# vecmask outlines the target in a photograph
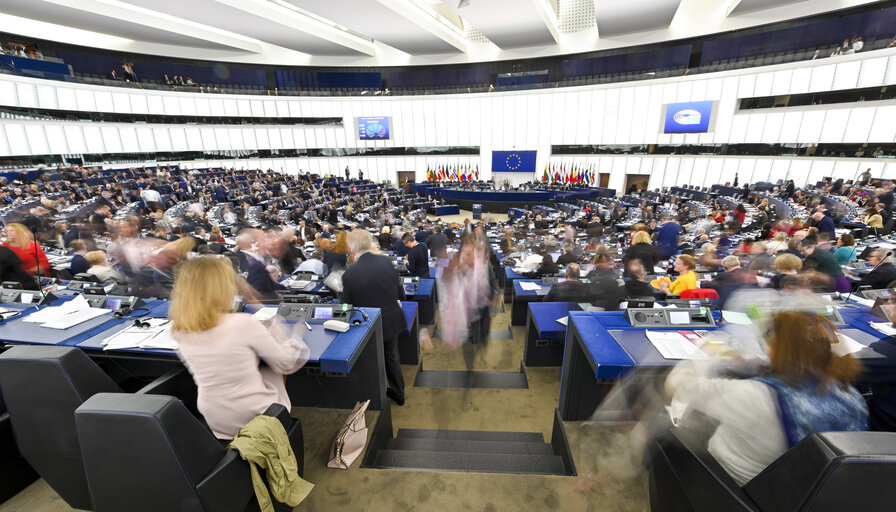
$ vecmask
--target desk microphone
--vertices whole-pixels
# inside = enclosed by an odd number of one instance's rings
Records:
[[[881,259],[878,264],[873,267],[869,274],[872,272],[881,265],[881,264],[885,262],[887,258],[893,255],[893,251],[888,251]],[[843,300],[847,302],[853,293],[852,286],[849,294],[848,294],[846,299]]]
[[[32,224],[29,228],[30,232],[31,230],[33,240],[35,256],[36,269],[36,273],[35,277],[37,282],[38,287],[38,291],[41,296],[41,298],[38,305],[44,304],[43,303],[46,298],[46,296],[43,290],[41,278],[38,253],[39,245],[37,241],[37,236],[38,226]]]

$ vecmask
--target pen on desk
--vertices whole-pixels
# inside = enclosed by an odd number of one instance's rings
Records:
[[[312,328],[310,324],[306,321],[307,322],[304,322],[306,326],[309,331],[313,329]]]

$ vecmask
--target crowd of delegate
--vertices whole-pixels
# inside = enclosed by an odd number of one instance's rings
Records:
[[[687,296],[694,290],[712,290],[721,303],[735,300],[741,290],[765,289],[788,304],[826,292],[891,287],[896,275],[891,253],[879,248],[860,251],[860,245],[872,245],[893,228],[894,184],[863,173],[854,183],[836,179],[799,189],[792,180],[763,191],[727,186],[730,195],[637,190],[625,196],[526,208],[506,221],[448,223],[426,215],[427,199],[359,179],[253,170],[143,167],[116,171],[84,168],[45,170],[26,182],[3,183],[0,196],[6,232],[1,258],[3,278],[34,288],[33,275],[54,275],[64,280],[89,273],[104,283],[124,283],[133,295],[172,299],[170,314],[180,354],[198,384],[201,412],[218,437],[230,438],[243,424],[274,402],[290,406],[281,375],[296,371],[309,356],[299,337],[264,335],[255,321],[229,311],[237,294],[247,301],[272,301],[292,292],[284,279],[297,271],[340,277],[333,295],[354,305],[382,309],[388,395],[398,406],[405,403],[404,385],[397,353],[397,336],[404,327],[399,301],[404,298],[397,261],[406,275],[439,277],[441,313],[464,320],[442,325],[442,337],[457,343],[487,341],[490,303],[500,294],[501,267],[512,267],[525,278],[562,277],[543,300],[588,303],[605,310],[616,310],[635,299]],[[767,397],[769,388],[785,393],[823,420],[832,399],[848,421],[827,426],[836,429],[895,429],[896,413],[884,407],[865,409],[849,384],[858,372],[852,363],[815,369],[831,389],[815,397],[802,380],[797,387],[786,371],[745,392]],[[722,445],[737,435],[729,430],[717,439],[713,454],[742,482],[785,450],[781,435],[754,446],[755,453],[725,451]],[[799,316],[786,325],[809,325],[797,334],[782,324],[779,330],[813,349],[828,347],[831,330],[825,323]],[[670,391],[698,396],[707,391],[680,375],[669,382]],[[776,358],[792,357],[785,365],[801,364],[789,348],[795,340],[777,339]],[[246,354],[233,372],[222,372],[224,361],[215,354]],[[854,264],[862,251],[868,264]],[[222,390],[241,388],[240,397]],[[259,369],[258,357],[268,363]]]

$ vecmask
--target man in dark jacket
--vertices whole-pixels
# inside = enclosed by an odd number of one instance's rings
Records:
[[[424,279],[430,278],[430,271],[428,259],[429,257],[429,250],[427,246],[417,241],[412,233],[408,232],[402,236],[402,242],[408,250],[406,257],[407,268],[410,275]]]
[[[858,286],[870,286],[870,289],[881,289],[888,288],[892,282],[896,281],[896,266],[894,266],[890,259],[893,255],[888,255],[885,251],[878,249],[874,249],[867,258],[868,263],[876,267],[859,281]]]
[[[343,289],[340,295],[341,300],[356,307],[381,308],[385,364],[387,380],[390,386],[386,394],[400,406],[405,403],[404,382],[400,364],[397,344],[399,335],[405,328],[404,316],[399,301],[405,297],[404,287],[389,257],[372,254],[373,243],[371,234],[364,230],[354,230],[348,234],[347,242],[350,255],[355,262],[350,266],[343,276]]]
[[[590,286],[579,281],[580,273],[580,268],[578,264],[574,263],[569,263],[565,272],[566,280],[553,285],[551,289],[543,299],[544,302],[592,302],[594,295]]]
[[[436,225],[433,229],[433,234],[428,237],[425,241],[426,246],[429,247],[431,257],[440,258],[448,258],[447,250],[448,240],[446,235],[442,233],[442,228],[440,225]]]

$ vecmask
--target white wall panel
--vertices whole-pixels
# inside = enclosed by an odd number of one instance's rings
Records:
[[[576,111],[576,132],[573,138],[573,143],[582,145],[588,144],[591,139],[591,133],[592,120],[589,114],[591,110],[593,94],[590,91],[577,93],[578,107]],[[542,120],[537,117],[530,119],[528,117],[523,119],[522,125],[529,127],[529,138],[527,148],[536,148],[538,139],[538,125]],[[645,102],[647,101],[648,88],[643,87],[635,88],[635,93],[636,97],[642,97]],[[529,95],[525,98],[533,103],[537,102],[538,95]],[[636,138],[643,140],[643,126],[640,126],[640,132]],[[534,108],[530,110],[537,115],[539,111]],[[643,113],[646,115],[646,105]]]
[[[635,88],[629,87],[621,89],[619,99],[617,113],[617,122],[616,143],[629,143],[632,141],[633,113],[633,108]],[[689,87],[688,93],[691,91]]]
[[[770,72],[765,73],[756,74],[756,78],[753,95],[757,97],[768,96],[772,95],[772,89],[774,73]]]
[[[790,178],[797,179],[794,177],[789,175],[789,161],[785,159],[771,159],[772,161],[771,169],[769,175],[768,181],[774,183],[781,179],[786,180]],[[798,180],[797,183],[801,183]]]
[[[10,106],[18,106],[17,93],[17,87],[15,82],[0,80],[0,104]]]
[[[764,158],[762,159],[756,159],[752,178],[753,182],[764,181],[768,181],[774,183],[779,179],[783,179],[783,176],[772,179],[772,166],[774,159]]]
[[[169,95],[166,95],[162,97],[164,107],[164,111],[166,115],[181,115],[181,105],[180,101],[178,97]]]
[[[68,124],[63,127],[65,134],[66,142],[70,152],[76,154],[87,153],[87,148],[83,133],[81,126]]]
[[[192,127],[188,126],[185,130],[186,137],[188,146],[191,150],[196,151],[200,151],[204,149],[204,147],[201,134],[201,130],[197,127]]]
[[[146,114],[150,112],[149,107],[147,101],[147,96],[140,94],[130,94],[130,102],[133,113]]]
[[[230,143],[229,148],[232,150],[240,151],[248,149],[245,144],[242,135],[242,130],[239,128],[227,128],[227,136]]]
[[[835,72],[835,64],[828,64],[830,65],[821,66],[813,68],[813,69],[808,92],[812,92],[827,91],[831,90]]]
[[[846,127],[849,115],[849,109],[835,109],[827,111],[820,138],[820,142],[837,143],[842,142]]]
[[[101,153],[105,152],[105,148],[100,127],[92,125],[83,126],[84,135],[87,146],[87,152],[92,153]]]
[[[843,138],[843,142],[855,142],[859,143],[868,141],[871,128],[877,108],[872,107],[858,108],[851,109]],[[877,138],[876,135],[870,139]]]
[[[105,125],[101,127],[101,131],[106,152],[111,153],[120,153],[123,151],[120,134],[117,126],[111,126]]]
[[[18,105],[22,107],[34,108],[39,106],[38,101],[36,86],[28,83],[17,83],[16,85]]]
[[[194,98],[181,97],[179,100],[179,105],[180,115],[189,116],[196,116],[197,114],[196,102]]]
[[[779,142],[783,125],[784,115],[783,113],[769,113],[766,116],[761,135],[760,140],[762,142],[771,144]],[[748,130],[748,140],[757,140],[749,136],[749,131]]]
[[[74,89],[60,87],[56,89],[58,108],[65,110],[78,110],[77,98]],[[3,88],[0,82],[0,91]]]
[[[50,153],[49,146],[46,134],[42,125],[33,123],[25,124],[25,130],[31,154],[41,155]]]
[[[888,142],[896,140],[896,113],[896,105],[891,105],[877,108],[870,131],[874,136],[875,142]]]
[[[11,156],[11,154],[6,135],[5,131],[2,125],[0,125],[0,156]]]
[[[113,112],[122,113],[131,113],[133,112],[130,101],[130,94],[124,93],[112,93]]]
[[[169,129],[169,133],[171,140],[172,147],[174,151],[187,151],[191,149],[188,143],[185,130],[183,127],[173,127]]]
[[[49,123],[44,126],[49,147],[49,152],[52,154],[62,154],[69,153],[69,149],[66,140],[64,128],[61,124],[49,124]]]
[[[780,135],[782,141],[799,142],[804,142],[800,137],[800,130],[803,113],[799,111],[791,111],[784,114]]]
[[[153,152],[157,150],[157,147],[155,141],[155,137],[152,128],[138,126],[136,129],[138,141],[141,151],[148,152]]]
[[[264,108],[264,117],[268,117],[270,118],[277,117],[278,113],[277,111],[276,102],[272,100],[266,100],[263,102]]]
[[[793,71],[788,69],[773,72],[772,86],[771,89],[771,95],[781,95],[789,93],[791,86]]]
[[[96,103],[96,107],[99,112],[116,112],[116,108],[113,101],[113,97],[111,93],[106,91],[101,90],[95,92],[94,95]]]
[[[745,183],[753,183],[764,180],[764,176],[762,180],[755,178],[754,176],[754,172],[756,164],[756,159],[745,158],[741,159],[729,159],[729,161],[735,162],[737,166],[737,174],[739,177],[739,181]]]
[[[808,182],[811,166],[812,168],[812,161],[794,159],[789,161],[790,165],[787,173],[788,179],[794,179],[794,183],[798,186],[801,186]]]
[[[172,145],[170,136],[168,128],[161,128],[153,127],[153,133],[154,137],[158,152],[159,151],[172,151]]]
[[[213,128],[209,127],[202,127],[200,130],[203,146],[206,151],[219,149]]]
[[[243,98],[235,100],[235,106],[237,111],[237,115],[244,117],[253,117],[253,114],[251,106],[250,100]]]
[[[121,151],[127,153],[135,153],[140,151],[140,148],[135,127],[131,125],[119,125],[118,128],[121,144]],[[48,135],[50,134],[48,128]]]
[[[93,91],[84,89],[77,89],[76,91],[77,105],[79,110],[86,111],[97,111],[96,104]]]
[[[814,110],[803,112],[802,121],[799,138],[800,142],[811,143],[818,142],[821,135],[826,112]]]
[[[37,86],[36,90],[37,92],[37,97],[40,108],[51,109],[55,109],[59,108],[57,97],[57,88],[48,86]]]
[[[811,165],[809,172],[804,181],[799,180],[796,176],[792,176],[798,186],[803,186],[807,184],[814,184],[828,176],[832,176],[835,163],[834,161],[824,160],[814,160]],[[784,163],[788,163],[785,160]]]
[[[884,80],[888,60],[886,56],[880,58],[868,59],[861,62],[861,68],[857,84],[857,87],[862,88],[885,85]]]
[[[808,92],[810,86],[812,74],[812,68],[805,67],[807,68],[798,68],[793,70],[789,93],[793,94],[803,94]]]
[[[163,115],[166,114],[165,105],[162,97],[158,95],[148,95],[147,98],[147,104],[150,115],[151,114]],[[80,98],[79,103],[80,105]]]
[[[894,55],[889,57],[888,62],[884,83],[887,85],[896,84],[896,55]]]
[[[851,61],[849,62],[841,62],[837,64],[832,88],[836,90],[841,90],[855,88],[858,79],[861,66],[861,61]]]
[[[737,96],[740,98],[744,98],[758,96],[754,94],[756,79],[756,75],[749,74],[747,75],[740,75],[738,79],[738,83]]]
[[[742,143],[746,140],[747,128],[751,116],[747,114],[733,116],[728,142],[732,144],[737,144]]]

